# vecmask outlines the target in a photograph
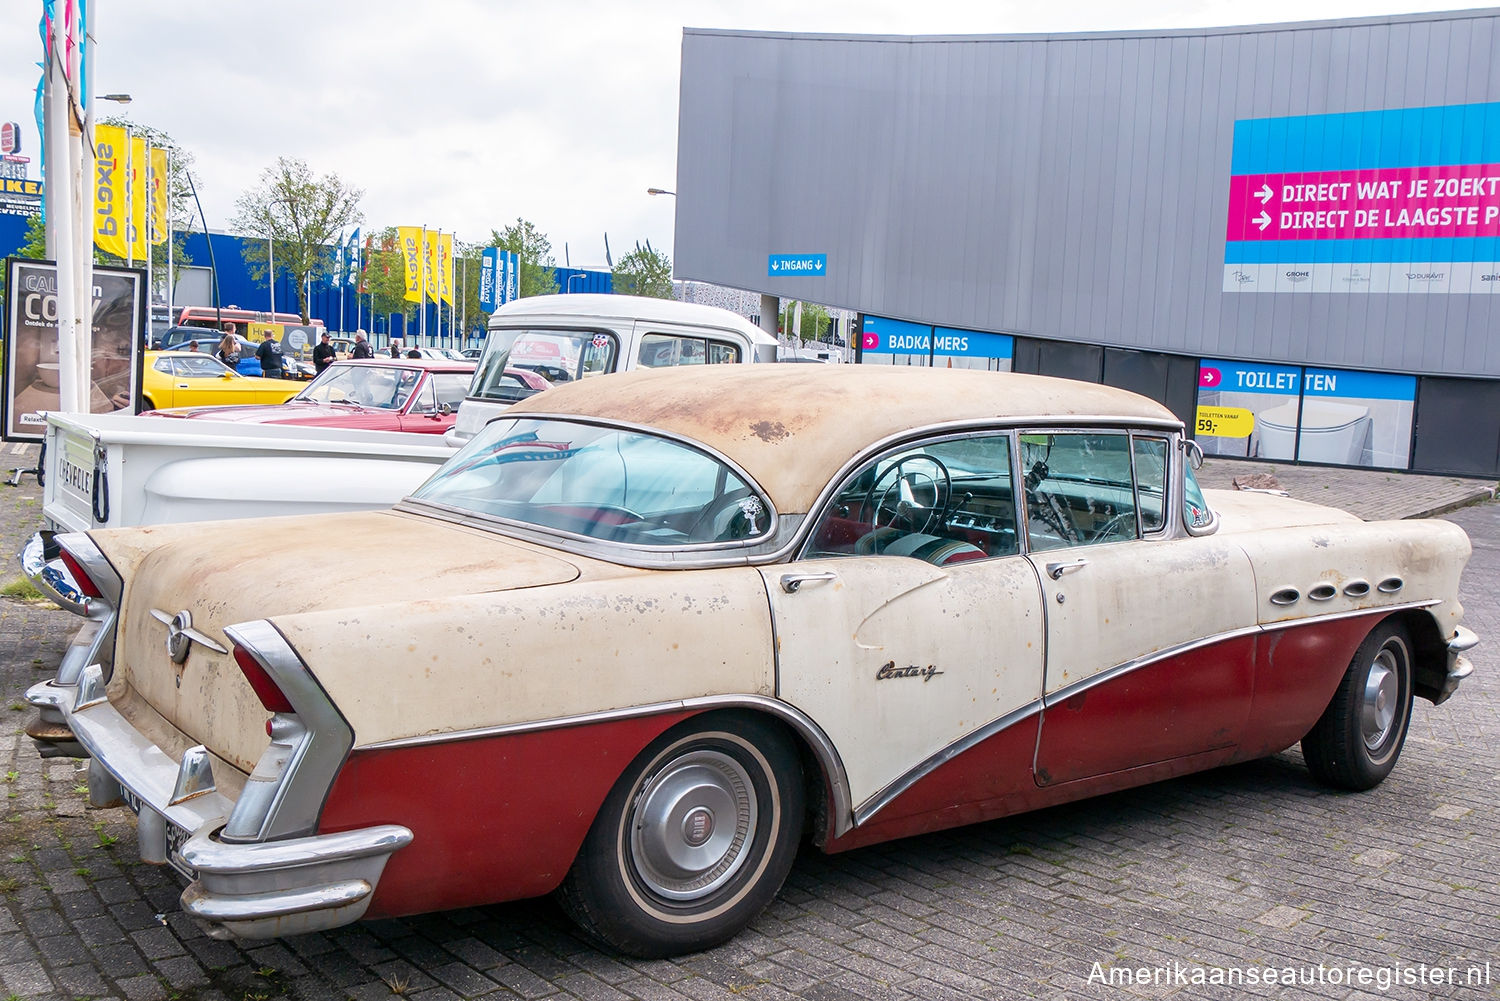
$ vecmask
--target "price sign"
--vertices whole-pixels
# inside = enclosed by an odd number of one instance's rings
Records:
[[[1230,438],[1241,438],[1248,437],[1254,429],[1254,415],[1249,409],[1234,407],[1208,406],[1198,406],[1196,413],[1195,430],[1198,435],[1207,435]]]

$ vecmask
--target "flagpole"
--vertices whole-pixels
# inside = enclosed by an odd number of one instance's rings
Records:
[[[133,131],[128,125],[125,129],[125,191],[124,226],[127,268],[133,267],[133,248],[134,244],[133,219],[134,192],[132,155],[133,149]]]
[[[80,387],[79,380],[81,371],[75,260],[79,250],[75,243],[72,219],[74,206],[71,186],[70,141],[72,110],[62,63],[66,49],[66,29],[60,16],[52,17],[44,113],[47,131],[46,190],[51,199],[48,224],[56,266],[59,345],[59,408],[65,412],[79,412]]]
[[[146,144],[146,171],[148,178],[146,189],[148,208],[146,215],[145,253],[147,301],[146,308],[146,321],[149,329],[154,298],[153,265],[153,239],[156,231],[155,202],[153,187],[154,175],[152,169],[152,143],[148,133]]]
[[[175,323],[173,313],[175,277],[172,221],[170,215],[170,204],[171,192],[170,183],[173,148],[167,147],[166,183],[167,205],[166,233],[167,239],[166,284],[166,298],[169,326]]]
[[[421,288],[419,326],[418,332],[419,344],[425,341],[426,335],[426,323],[427,317],[426,302],[428,274],[431,269],[427,246],[427,231],[424,223],[421,230],[422,255],[421,264]]]
[[[339,328],[341,335],[345,330],[345,292],[347,265],[345,260],[346,252],[346,244],[343,240],[341,233],[338,256],[338,264],[337,285],[340,296],[340,323]]]

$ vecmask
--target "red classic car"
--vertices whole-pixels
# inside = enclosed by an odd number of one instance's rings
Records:
[[[180,408],[155,411],[153,415],[254,423],[309,425],[441,434],[453,425],[457,408],[466,395],[475,365],[472,361],[421,358],[336,361],[285,404],[278,406],[244,406]],[[504,374],[515,381],[519,399],[551,385],[530,371],[517,370]]]

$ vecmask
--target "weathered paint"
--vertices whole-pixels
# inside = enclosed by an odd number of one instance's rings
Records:
[[[636,574],[575,581],[565,588],[544,587],[411,601],[368,609],[331,611],[271,618],[307,663],[353,729],[356,747],[416,736],[540,720],[725,693],[773,695],[772,632],[759,575],[748,567],[672,573]]]
[[[805,513],[838,467],[875,440],[941,422],[1047,415],[1063,420],[1075,415],[1113,415],[1125,420],[1179,423],[1167,408],[1136,394],[1106,386],[1037,376],[977,371],[876,366],[768,365],[718,365],[634,372],[561,386],[513,406],[506,416],[540,413],[609,417],[655,427],[696,440],[735,460],[767,491],[778,512]]]
[[[1043,629],[1036,575],[1023,557],[978,561],[940,568],[919,561],[876,556],[802,561],[763,569],[780,643],[777,695],[817,721],[839,749],[847,772],[852,802],[858,806],[936,752],[1041,695]],[[833,572],[834,581],[807,584],[788,594],[778,585],[781,574]]]

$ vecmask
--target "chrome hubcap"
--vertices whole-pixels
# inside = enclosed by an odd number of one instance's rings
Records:
[[[1372,751],[1378,749],[1388,737],[1397,713],[1400,692],[1394,654],[1384,649],[1378,653],[1367,674],[1363,695],[1360,724],[1365,745]]]
[[[654,892],[671,900],[691,900],[710,894],[732,878],[743,862],[758,819],[754,787],[743,766],[728,754],[700,749],[672,761],[641,790],[634,807],[630,837],[631,858],[639,878]]]

